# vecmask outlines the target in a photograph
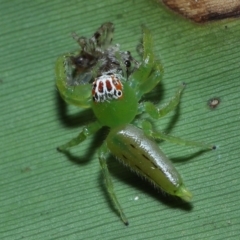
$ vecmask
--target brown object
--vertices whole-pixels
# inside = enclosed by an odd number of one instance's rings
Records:
[[[174,11],[179,13],[192,20],[196,22],[204,22],[223,19],[227,18],[238,17],[240,16],[240,1],[238,0],[162,0],[164,4]]]

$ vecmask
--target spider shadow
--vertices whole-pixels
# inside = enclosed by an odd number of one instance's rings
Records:
[[[60,121],[65,127],[70,128],[74,128],[79,127],[84,125],[88,122],[91,122],[95,120],[94,116],[91,110],[85,110],[79,113],[73,115],[69,115],[68,112],[68,106],[62,99],[58,93],[57,91],[56,102],[59,122]],[[92,159],[96,149],[101,145],[106,135],[106,128],[102,128],[95,134],[91,141],[90,145],[84,154],[80,156],[74,154],[69,151],[61,152],[62,153],[68,158],[68,160],[75,164],[81,165],[88,164],[91,159]],[[80,128],[80,131],[76,133],[77,136],[81,130]]]
[[[174,209],[178,208],[184,211],[191,211],[193,208],[192,204],[184,201],[177,197],[174,197],[167,194],[154,186],[146,180],[136,174],[122,164],[117,160],[116,161],[112,155],[108,160],[108,166],[111,176],[113,176],[126,185],[126,187],[129,186],[139,192],[146,194],[152,198],[159,202],[159,204],[163,204],[168,207]],[[102,173],[99,173],[98,181],[101,188],[105,196],[106,201],[107,201],[110,208],[118,215],[119,214],[113,203],[110,198],[109,194],[105,185]],[[118,192],[116,187],[113,187],[117,197],[119,196]],[[125,206],[120,203],[123,208],[123,210]],[[134,190],[134,195],[136,192]]]
[[[146,101],[144,100],[149,101],[157,105],[158,105],[160,101],[161,102],[164,96],[164,92],[165,92],[164,86],[162,82],[159,82],[154,89],[152,89],[148,94],[147,92],[144,96],[143,94],[142,100],[144,101]],[[156,100],[157,98],[157,102]]]
[[[114,159],[114,156],[110,156],[108,159],[108,168],[110,172],[110,175],[117,179],[125,184],[130,186],[139,192],[145,193],[146,194],[157,201],[158,201],[170,208],[175,209],[177,208],[188,212],[192,211],[193,207],[191,203],[184,201],[177,197],[171,196],[158,188],[154,186],[145,179],[139,176],[121,163],[118,160]],[[109,194],[104,183],[103,176],[100,171],[98,181],[101,188],[104,193],[106,200],[108,203],[110,208],[118,215],[118,213],[114,205],[109,196]],[[209,150],[201,150],[189,155],[185,157],[171,159],[172,162],[179,162],[184,163],[189,161],[203,154]],[[118,198],[117,189],[114,187],[115,192]]]
[[[167,126],[164,131],[166,133],[170,133],[174,127],[175,125],[178,121],[180,117],[181,113],[181,111],[180,104],[178,104],[174,110],[172,111],[174,111],[174,115],[171,119],[167,125]]]
[[[104,136],[106,135],[106,129],[104,128],[102,129],[101,129],[96,133],[95,134],[89,146],[84,154],[80,156],[78,155],[76,155],[69,151],[63,152],[60,153],[64,154],[68,159],[68,160],[75,164],[80,165],[87,165],[90,161],[94,159],[94,157],[93,157],[97,149],[100,147],[104,140]]]
[[[171,196],[162,191],[158,188],[154,186],[146,180],[139,176],[128,168],[122,164],[111,155],[108,160],[108,167],[111,175],[115,177],[120,181],[140,192],[146,193],[148,195],[152,198],[173,209],[177,208],[188,212],[192,211],[193,207],[191,203],[184,201],[177,197]],[[99,182],[106,199],[108,203],[110,208],[118,215],[119,214],[114,206],[114,205],[109,196],[109,194],[104,184],[104,180],[102,174],[99,174]],[[172,162],[181,162],[183,163],[191,160],[203,154],[209,150],[200,150],[195,153],[191,154],[186,157],[176,158],[171,159]],[[116,187],[114,189],[117,196],[118,196]]]
[[[153,102],[157,107],[160,101],[161,102],[163,100],[165,91],[164,86],[162,82],[160,82],[152,91],[144,96],[144,101],[145,99],[148,101]],[[165,133],[170,133],[179,119],[181,114],[181,111],[180,102],[170,113],[165,116],[167,116],[172,112],[174,113],[164,130]],[[150,119],[152,118],[147,117],[148,121],[150,121],[154,127],[155,119]],[[141,119],[141,116],[137,116],[137,118]],[[158,100],[156,102],[156,95]],[[160,142],[161,142],[161,140],[157,141]],[[161,118],[160,119],[161,121]]]
[[[183,158],[184,157],[181,157],[171,158],[171,161],[175,163],[187,164],[187,162],[200,156],[206,152],[211,151],[211,149],[205,149],[203,150],[198,150],[198,151]]]
[[[68,106],[57,91],[56,93],[56,97],[57,115],[59,120],[65,127],[70,128],[74,128],[85,125],[84,124],[84,123],[93,121],[95,118],[91,110],[92,109],[86,109],[82,111],[82,110],[78,113],[69,115],[68,112],[69,104]]]

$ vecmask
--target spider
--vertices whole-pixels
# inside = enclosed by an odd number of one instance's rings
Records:
[[[72,104],[81,108],[91,108],[96,120],[84,127],[78,136],[57,149],[62,152],[67,152],[68,149],[81,143],[88,137],[94,134],[103,127],[109,127],[109,132],[105,140],[102,145],[98,150],[98,157],[105,181],[108,193],[124,224],[128,226],[128,221],[116,196],[110,174],[107,165],[107,160],[109,153],[113,155],[125,165],[148,180],[154,185],[170,195],[176,196],[185,201],[190,201],[192,197],[191,192],[186,188],[180,175],[174,166],[161,150],[155,140],[159,139],[182,145],[199,147],[206,149],[215,149],[215,146],[197,142],[185,140],[158,132],[153,130],[152,124],[146,119],[138,117],[145,112],[152,119],[158,119],[164,116],[174,109],[179,104],[182,92],[185,86],[184,83],[180,85],[175,95],[163,108],[159,108],[150,102],[141,100],[144,95],[154,89],[161,80],[163,75],[163,68],[160,62],[154,58],[152,35],[147,27],[142,26],[142,61],[137,68],[128,75],[122,53],[116,49],[115,54],[122,56],[118,59],[107,54],[103,50],[98,48],[108,45],[111,41],[108,37],[97,43],[98,47],[94,46],[94,51],[87,50],[91,48],[90,40],[78,41],[83,49],[80,55],[74,57],[70,54],[66,54],[58,58],[56,65],[56,84],[61,96],[67,103]],[[74,59],[81,58],[83,52],[90,52],[93,56],[95,62],[90,67],[99,63],[95,53],[96,48],[100,55],[100,59],[106,60],[107,64],[99,64],[104,67],[112,64],[117,59],[118,63],[106,71],[101,68],[95,78],[83,83],[75,85],[69,84],[69,77],[74,71],[76,63]],[[80,75],[89,71],[89,66],[79,73]]]

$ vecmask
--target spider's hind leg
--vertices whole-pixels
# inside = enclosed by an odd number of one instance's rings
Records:
[[[117,210],[120,215],[121,218],[125,225],[128,225],[128,221],[123,211],[119,202],[118,202],[116,194],[115,194],[113,185],[106,161],[107,161],[107,157],[109,153],[107,146],[105,141],[104,143],[99,150],[98,154],[99,158],[99,160],[104,177],[105,182],[107,190],[112,201]]]
[[[216,149],[216,146],[199,142],[191,141],[187,140],[177,137],[169,135],[159,132],[154,131],[150,122],[146,120],[144,120],[143,122],[142,120],[141,126],[144,132],[148,137],[156,139],[168,141],[172,143],[187,146],[198,147],[202,149],[209,149],[211,150]]]

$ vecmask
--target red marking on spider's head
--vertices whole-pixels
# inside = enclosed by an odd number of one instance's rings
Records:
[[[104,89],[104,83],[101,81],[100,80],[98,87],[98,91],[101,93],[103,93]]]
[[[108,80],[106,80],[106,86],[108,91],[110,92],[112,90],[112,86],[110,81]]]
[[[98,102],[103,102],[107,100],[116,99],[117,99],[121,98],[123,94],[122,89],[123,91],[123,86],[120,80],[116,75],[112,74],[113,75],[105,75],[101,76],[94,81],[92,85],[92,93],[93,101]]]

